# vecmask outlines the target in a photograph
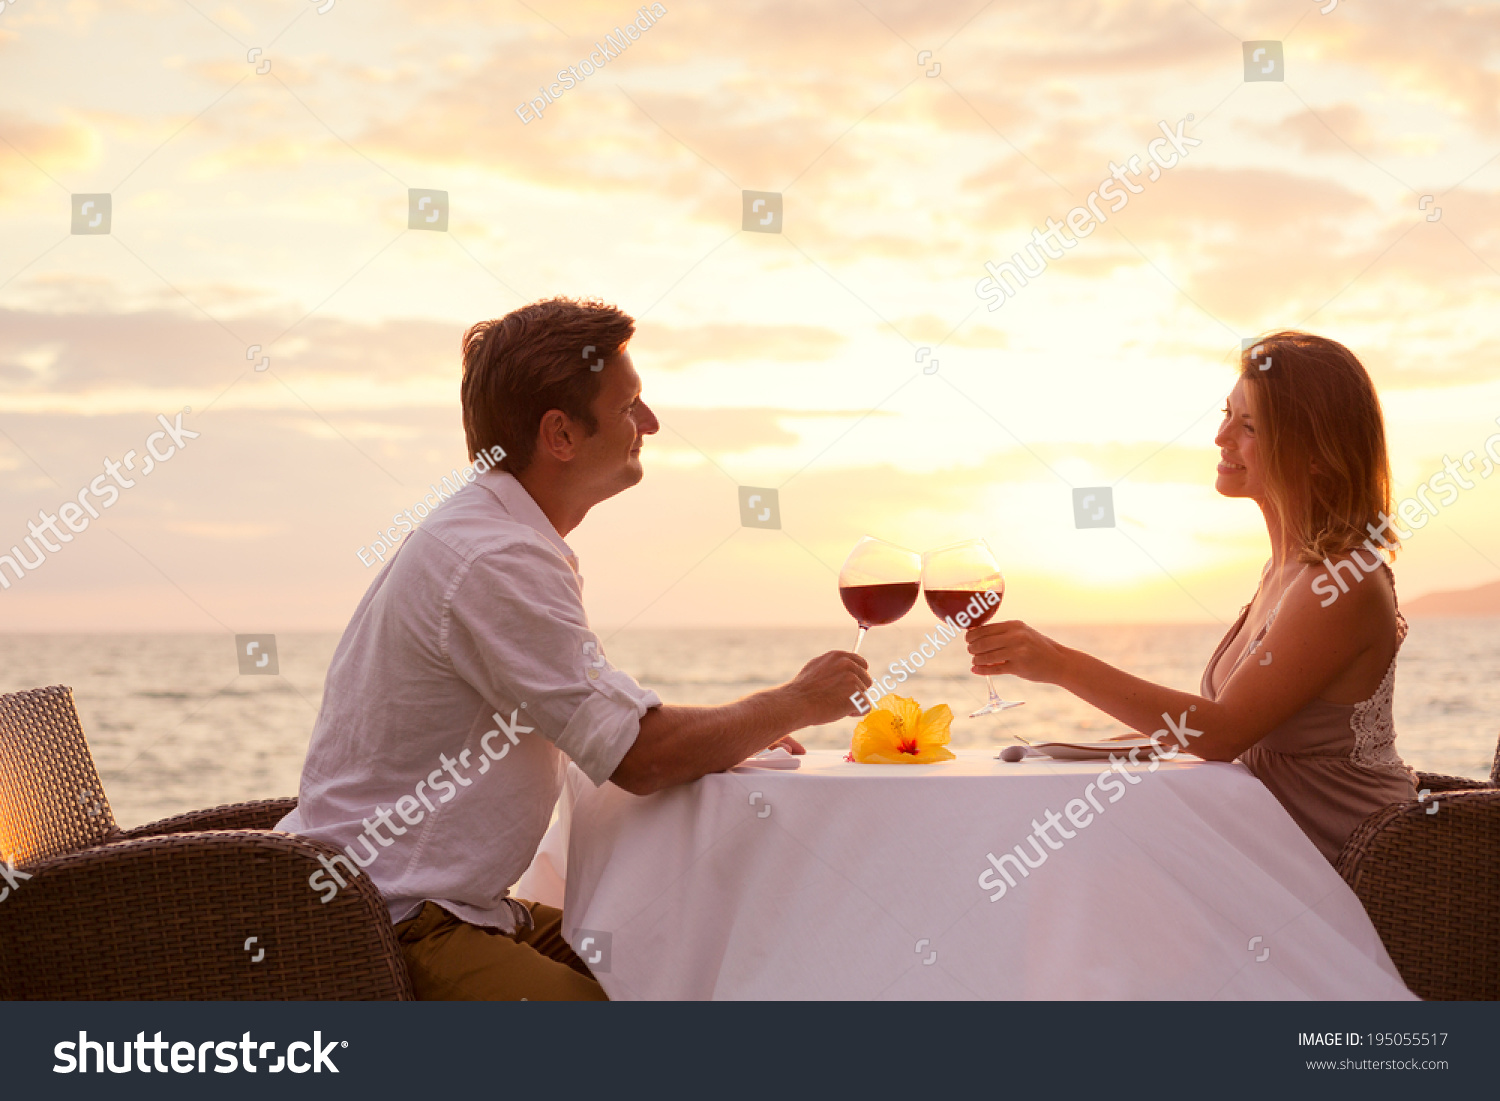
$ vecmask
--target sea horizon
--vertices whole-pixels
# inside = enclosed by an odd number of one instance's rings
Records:
[[[342,631],[276,632],[277,675],[241,674],[232,636],[219,632],[32,632],[0,634],[0,692],[57,684],[70,687],[117,821],[126,826],[216,804],[294,795],[321,699],[324,677]],[[1395,705],[1398,752],[1417,770],[1486,778],[1500,725],[1500,684],[1492,675],[1493,655],[1500,646],[1500,617],[1415,618],[1398,660]],[[819,652],[853,647],[855,630],[849,623],[840,627],[599,629],[607,659],[672,704],[720,704],[783,683]],[[957,639],[896,689],[927,707],[946,702],[953,709],[952,744],[957,747],[1013,745],[1012,733],[1031,740],[1092,740],[1124,733],[1127,728],[1060,689],[1000,676],[996,685],[1007,698],[1025,700],[1025,706],[973,721],[965,716],[985,698],[984,679],[970,674]],[[1199,676],[1227,626],[1218,623],[1057,625],[1043,627],[1060,641],[1155,682],[1197,693]],[[914,650],[936,622],[927,617],[870,631],[860,652],[882,672]],[[847,748],[856,720],[851,718],[798,733],[808,748]]]

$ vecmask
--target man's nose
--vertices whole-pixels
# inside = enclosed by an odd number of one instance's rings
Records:
[[[643,435],[655,434],[659,431],[660,425],[653,411],[642,401],[638,406],[635,419],[639,433]]]

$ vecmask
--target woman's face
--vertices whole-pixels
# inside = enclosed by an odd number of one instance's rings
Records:
[[[1264,492],[1261,465],[1255,426],[1245,382],[1241,378],[1228,396],[1223,420],[1213,442],[1220,448],[1221,460],[1217,467],[1216,490],[1225,497],[1247,497],[1261,501]]]

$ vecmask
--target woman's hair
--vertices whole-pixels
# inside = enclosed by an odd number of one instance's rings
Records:
[[[597,300],[557,297],[525,305],[502,318],[475,323],[463,336],[461,398],[466,439],[471,459],[498,444],[506,454],[498,467],[514,474],[525,470],[534,455],[540,421],[545,413],[556,408],[580,423],[590,435],[598,428],[591,408],[599,392],[603,362],[617,355],[634,334],[634,320],[615,307]]]
[[[1337,341],[1290,329],[1264,336],[1242,352],[1240,373],[1246,387],[1257,434],[1267,496],[1289,536],[1300,544],[1299,561],[1311,563],[1343,555],[1372,538],[1367,524],[1379,528],[1390,507],[1391,478],[1380,402],[1368,373],[1353,353]],[[1398,541],[1393,532],[1384,537],[1393,553]]]

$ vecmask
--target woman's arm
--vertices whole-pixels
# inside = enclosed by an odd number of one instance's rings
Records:
[[[1311,589],[1309,573],[1304,573],[1287,593],[1274,624],[1254,654],[1247,656],[1214,701],[1142,680],[1078,650],[1065,647],[1017,620],[971,629],[966,636],[975,674],[1011,673],[1029,680],[1055,684],[1142,734],[1173,733],[1189,752],[1208,760],[1231,760],[1316,698],[1370,648],[1381,643],[1380,624],[1388,622],[1382,587],[1357,585],[1325,608]]]

